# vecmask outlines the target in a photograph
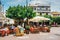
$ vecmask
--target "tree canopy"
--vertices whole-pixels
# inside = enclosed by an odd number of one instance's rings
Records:
[[[37,13],[33,12],[33,8],[31,7],[27,7],[23,6],[25,7],[18,5],[16,6],[11,6],[7,9],[9,10],[6,10],[6,17],[20,21],[21,19],[22,21],[26,18],[29,19],[35,17],[37,15],[35,14]]]
[[[49,18],[51,20],[52,20],[52,16],[50,15],[44,15],[44,17]]]
[[[14,19],[23,19],[27,17],[29,18],[33,18],[33,17],[37,15],[35,14],[37,13],[33,12],[33,8],[31,7],[24,7],[26,6],[23,7],[19,5],[17,6],[10,7],[12,6],[10,6],[6,12],[6,17]]]
[[[60,24],[60,17],[53,17],[53,21],[59,24]]]

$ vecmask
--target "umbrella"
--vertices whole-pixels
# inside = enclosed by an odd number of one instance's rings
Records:
[[[9,18],[5,19],[7,20],[7,24],[14,24],[14,20]]]
[[[51,20],[48,18],[43,17],[39,16],[37,16],[33,18],[28,21],[37,22],[38,22],[42,20],[44,21],[47,20]]]

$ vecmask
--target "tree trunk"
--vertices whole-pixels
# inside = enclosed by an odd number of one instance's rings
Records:
[[[20,19],[20,21],[19,21],[21,26],[24,26],[22,24],[24,23],[24,19]]]
[[[26,23],[27,21],[27,25],[29,25],[28,18],[27,19]]]
[[[15,20],[14,23],[15,24],[17,25],[17,23],[18,25],[17,20]]]

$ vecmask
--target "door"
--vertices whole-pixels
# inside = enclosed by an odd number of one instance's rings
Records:
[[[0,22],[0,26],[2,26],[2,22]]]

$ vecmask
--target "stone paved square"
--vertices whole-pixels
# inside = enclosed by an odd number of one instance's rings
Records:
[[[18,37],[11,35],[3,37],[0,37],[0,40],[60,40],[60,30],[59,32],[60,28],[60,27],[53,27],[52,26],[51,31],[50,33],[45,33],[41,32],[38,34],[26,34],[23,36]]]

